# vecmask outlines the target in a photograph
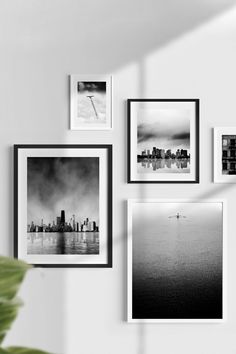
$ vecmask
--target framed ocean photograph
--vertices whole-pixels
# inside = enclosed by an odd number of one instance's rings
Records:
[[[181,200],[135,199],[128,201],[128,311],[127,318],[129,322],[221,322],[225,320],[226,303],[226,272],[225,217],[226,209],[225,202],[221,200]]]
[[[46,267],[112,267],[112,145],[14,145],[14,256],[35,266]]]
[[[199,183],[199,99],[128,99],[128,183]]]
[[[214,183],[236,183],[236,127],[215,127],[214,130]]]
[[[71,130],[107,130],[112,129],[112,77],[105,75],[70,75],[70,126]]]

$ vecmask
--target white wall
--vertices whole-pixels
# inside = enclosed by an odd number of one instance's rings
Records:
[[[236,9],[234,0],[145,0],[0,0],[0,155],[1,159],[0,188],[0,206],[1,224],[0,253],[12,256],[13,240],[13,168],[12,144],[17,143],[114,143],[114,218],[113,222],[114,264],[112,269],[59,269],[31,270],[20,292],[25,304],[5,343],[34,346],[57,353],[76,354],[112,353],[147,354],[189,354],[233,354],[236,350],[235,336],[236,324],[236,262],[235,257],[236,241],[234,229],[236,186],[212,184],[212,126],[236,125],[236,69]],[[130,325],[125,322],[126,304],[126,199],[139,196],[163,198],[222,197],[228,199],[228,318],[225,324],[157,325]],[[125,99],[135,97],[172,98],[198,97],[201,101],[201,183],[197,185],[126,185],[126,120]],[[69,118],[68,73],[96,74],[112,73],[114,82],[113,93],[114,132],[72,132],[68,130]]]

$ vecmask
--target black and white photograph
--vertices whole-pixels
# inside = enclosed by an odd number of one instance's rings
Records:
[[[214,183],[236,183],[236,127],[215,127],[214,130]]]
[[[129,149],[128,164],[129,182],[150,182],[154,183],[163,182],[186,182],[197,183],[199,179],[198,134],[199,136],[199,100],[160,100],[150,99],[136,100],[132,99],[128,101]]]
[[[225,202],[216,200],[199,201],[173,200],[162,200],[150,199],[146,200],[128,200],[128,322],[222,322],[225,316],[224,273],[224,228]]]
[[[109,197],[111,181],[110,162],[111,146],[88,146],[62,146],[58,148],[50,147],[15,147],[15,156],[20,164],[18,171],[23,171],[22,175],[16,176],[16,185],[18,192],[18,220],[19,230],[17,230],[17,253],[25,256],[29,263],[48,262],[53,265],[56,260],[62,264],[68,263],[75,266],[94,264],[104,265],[109,263],[111,222],[108,218],[111,196]],[[26,210],[22,210],[26,205]],[[24,227],[23,220],[26,222]]]
[[[111,76],[74,75],[70,75],[71,112],[71,130],[104,130],[112,128],[111,111]]]

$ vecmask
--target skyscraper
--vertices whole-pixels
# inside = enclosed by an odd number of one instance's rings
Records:
[[[74,214],[73,216],[73,231],[77,230],[76,229],[75,216]]]
[[[60,221],[63,226],[65,223],[65,210],[61,210],[61,220]]]
[[[165,156],[165,150],[163,149],[160,150],[161,158],[163,158],[164,160]]]
[[[181,157],[187,158],[187,150],[181,149]]]
[[[171,158],[171,149],[168,149],[166,152],[166,157]]]

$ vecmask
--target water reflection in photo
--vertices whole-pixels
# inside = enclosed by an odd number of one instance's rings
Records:
[[[147,159],[139,160],[138,163],[138,172],[141,173],[153,172],[162,173],[190,173],[190,159],[185,158],[187,159]],[[146,170],[148,169],[149,171]]]
[[[47,233],[43,232],[34,233],[32,232],[27,234],[27,253],[30,254],[81,254],[99,254],[99,232],[67,232],[63,233],[57,232],[51,232]]]

